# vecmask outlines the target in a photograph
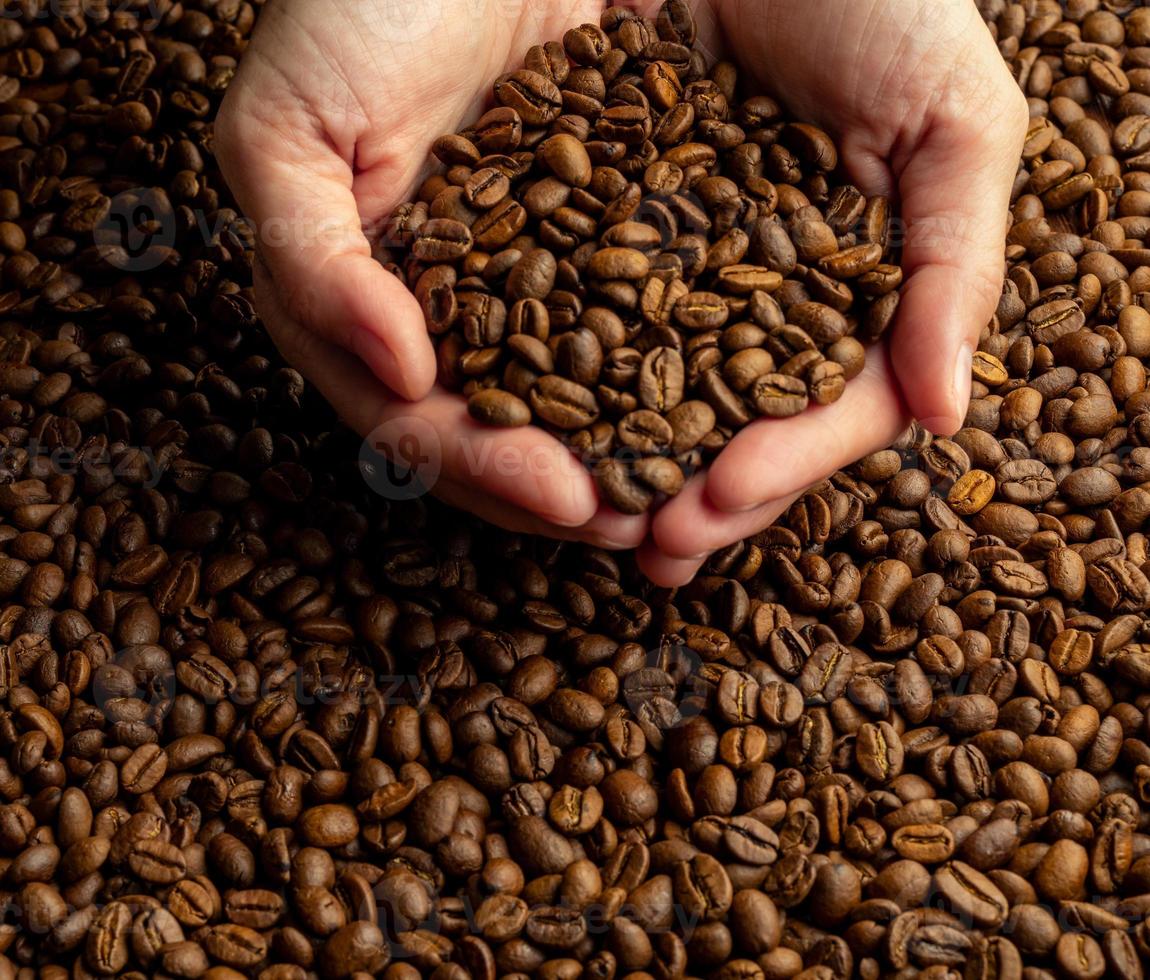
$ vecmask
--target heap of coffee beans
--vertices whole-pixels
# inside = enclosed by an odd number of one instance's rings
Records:
[[[952,439],[932,439],[919,428],[811,489],[775,526],[717,553],[687,588],[658,590],[638,574],[631,556],[502,532],[428,500],[395,503],[374,494],[355,468],[360,444],[277,357],[251,310],[250,231],[238,222],[211,159],[211,119],[255,20],[255,7],[231,0],[150,3],[62,18],[45,2],[0,20],[0,539],[0,980],[368,980],[583,980],[786,980],[1142,977],[1150,958],[1150,286],[1144,263],[1150,198],[1142,133],[1150,113],[1150,11],[1121,3],[985,0],[980,6],[1030,100],[1035,120],[1018,176],[1002,304],[980,340],[967,425]]]
[[[395,255],[438,343],[440,382],[468,395],[471,416],[492,426],[540,425],[566,440],[594,471],[603,497],[619,511],[638,514],[682,488],[684,477],[723,447],[734,432],[760,417],[781,418],[836,401],[864,363],[863,343],[878,339],[895,317],[902,275],[892,258],[889,203],[834,178],[839,155],[829,135],[811,125],[788,122],[778,101],[762,95],[736,102],[737,70],[725,61],[707,69],[686,0],[668,0],[653,21],[620,7],[527,52],[523,67],[495,81],[493,108],[464,131],[437,139],[433,152],[447,170],[424,181],[416,202],[402,206],[391,221],[391,240],[409,246]]]

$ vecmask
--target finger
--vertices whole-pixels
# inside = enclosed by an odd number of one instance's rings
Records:
[[[693,580],[707,560],[707,555],[694,559],[676,559],[666,556],[651,539],[641,545],[636,553],[636,561],[641,572],[656,585],[665,588],[673,588],[687,585]]]
[[[890,445],[911,421],[891,370],[885,345],[869,349],[863,373],[848,383],[841,399],[832,405],[812,408],[790,419],[759,420],[738,433],[706,471],[705,493],[709,503],[722,512],[743,512],[803,490],[864,455]]]
[[[352,166],[342,153],[355,151],[331,146],[316,120],[298,109],[276,117],[277,108],[264,106],[242,86],[220,115],[216,131],[219,162],[240,205],[254,223],[259,251],[274,278],[274,288],[293,318],[319,336],[358,356],[382,382],[404,398],[418,399],[428,392],[435,379],[435,359],[420,306],[405,286],[373,259],[354,192]]]
[[[572,527],[583,526],[598,510],[598,498],[591,476],[566,447],[534,425],[511,429],[495,429],[479,425],[469,416],[465,399],[437,388],[416,406],[391,400],[370,416],[356,409],[348,422],[395,458],[406,461],[410,446],[418,451],[419,465],[430,470],[433,480],[438,473],[502,499],[514,507],[527,510],[550,523]],[[412,433],[418,438],[413,442],[405,436]]]
[[[314,335],[291,317],[273,290],[257,288],[260,311],[279,349],[290,363],[297,364],[351,428],[370,439],[377,451],[390,455],[397,450],[402,460],[412,465],[424,485],[444,479],[505,501],[510,506],[530,512],[548,523],[569,527],[582,527],[598,512],[598,498],[592,477],[564,445],[534,426],[508,430],[484,428],[469,417],[464,398],[436,389],[417,405],[396,401],[356,357]],[[268,273],[256,266],[257,287],[267,286]]]
[[[906,235],[902,263],[906,280],[892,337],[893,365],[913,415],[936,434],[949,435],[961,427],[970,398],[971,357],[980,333],[991,318],[1000,296],[1004,271],[1004,241],[1011,189],[1025,132],[1027,108],[996,52],[993,66],[987,66],[1000,97],[991,106],[992,115],[973,119],[944,107],[941,120],[932,124],[898,173],[898,187]]]
[[[701,474],[691,480],[680,494],[657,513],[652,522],[652,536],[654,544],[665,559],[671,560],[671,564],[656,561],[651,556],[650,567],[660,574],[674,572],[674,561],[702,561],[711,553],[761,531],[777,519],[803,491],[798,492],[782,499],[768,502],[752,510],[736,513],[720,512],[707,498],[705,487],[707,477]]]
[[[885,154],[876,149],[870,133],[851,129],[842,136],[840,163],[851,181],[866,195],[892,197],[895,192],[895,180]]]
[[[602,503],[594,517],[581,528],[572,533],[584,542],[611,550],[628,550],[637,548],[650,533],[650,515],[623,515]]]
[[[440,479],[435,488],[435,496],[447,504],[469,512],[487,522],[517,533],[543,536],[590,545],[608,550],[630,550],[638,547],[647,535],[650,524],[645,516],[625,517],[602,508],[586,523],[577,527],[566,527],[553,524],[538,516],[510,505],[504,500],[476,491],[474,487]]]

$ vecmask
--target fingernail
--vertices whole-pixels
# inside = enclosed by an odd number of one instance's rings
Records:
[[[971,391],[973,348],[968,344],[964,344],[960,349],[955,365],[954,384],[953,388],[955,409],[960,423],[965,415],[969,406]]]
[[[701,564],[709,559],[711,552],[706,552],[698,555],[688,556],[664,552],[662,556],[669,561],[679,564]]]
[[[593,546],[601,548],[605,550],[614,551],[633,550],[635,546],[634,543],[625,542],[600,535],[596,535],[587,542]]]
[[[538,516],[544,521],[555,526],[570,529],[574,529],[582,527],[588,522],[581,520],[573,519],[565,515],[554,515],[540,512]]]
[[[577,511],[574,503],[562,512],[550,510],[544,507],[533,508],[537,517],[546,522],[553,525],[570,529],[582,527],[589,521],[590,517],[571,516]]]

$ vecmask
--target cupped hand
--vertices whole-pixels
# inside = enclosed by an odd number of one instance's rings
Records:
[[[443,447],[437,494],[502,525],[629,548],[649,529],[645,518],[623,518],[599,508],[589,476],[542,431],[494,432],[472,424],[459,398],[434,389],[435,360],[419,306],[404,286],[374,261],[365,228],[379,224],[417,185],[431,141],[477,114],[495,76],[518,64],[526,48],[599,16],[603,3],[586,0],[486,0],[416,3],[405,0],[277,0],[269,4],[217,123],[217,147],[224,174],[257,228],[264,271],[256,278],[259,308],[277,343],[362,433],[409,418],[430,426]],[[913,415],[938,434],[960,426],[969,396],[971,352],[998,299],[1003,268],[1002,245],[1010,188],[1026,123],[1026,106],[970,0],[710,0],[697,6],[706,43],[717,53],[719,34],[746,75],[781,98],[795,116],[819,123],[838,138],[844,165],[866,194],[889,193],[901,208],[905,283],[899,316],[884,345],[840,403],[787,420],[758,422],[739,433],[718,459],[655,517],[639,558],[648,575],[664,585],[686,582],[709,553],[770,524],[805,487],[863,454],[889,444]],[[536,472],[484,466],[502,450],[566,459]],[[640,0],[626,4],[652,16],[660,4]]]
[[[603,4],[594,0],[274,0],[267,5],[216,123],[216,153],[226,180],[256,230],[260,268],[256,277],[257,307],[282,354],[316,384],[348,423],[366,436],[382,427],[391,434],[409,422],[437,446],[435,494],[504,527],[620,548],[639,545],[649,522],[600,509],[591,477],[558,442],[539,430],[499,431],[481,428],[468,418],[464,399],[434,388],[436,364],[421,308],[409,291],[373,258],[369,236],[412,192],[425,169],[432,140],[477,116],[496,76],[519,64],[530,45],[560,37],[571,26],[598,20]]]
[[[971,355],[996,306],[1004,275],[1004,240],[1011,189],[1028,120],[1026,104],[971,0],[710,0],[729,56],[762,88],[780,98],[795,117],[816,122],[837,138],[841,162],[865,194],[888,194],[897,204],[905,281],[897,318],[882,346],[869,352],[868,366],[839,403],[791,419],[758,421],[739,433],[708,470],[697,477],[653,519],[652,537],[639,556],[646,573],[662,585],[683,584],[693,576],[708,554],[767,526],[807,487],[854,460],[890,444],[913,416],[935,434],[950,435],[962,426],[971,392]]]

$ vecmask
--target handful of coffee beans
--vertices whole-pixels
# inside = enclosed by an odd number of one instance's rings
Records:
[[[601,19],[527,51],[523,66],[494,83],[494,107],[469,128],[436,140],[433,152],[446,169],[424,181],[417,198],[394,214],[390,232],[407,248],[395,270],[414,289],[438,346],[441,383],[467,394],[472,417],[491,426],[539,425],[564,439],[594,469],[602,495],[620,512],[639,513],[680,489],[689,474],[756,417],[781,418],[836,401],[864,363],[863,343],[877,340],[894,318],[902,272],[892,261],[889,202],[834,180],[839,155],[829,135],[814,126],[787,120],[778,102],[763,95],[738,101],[736,69],[724,61],[707,69],[687,3],[669,0],[653,22],[622,8],[607,8]]]

